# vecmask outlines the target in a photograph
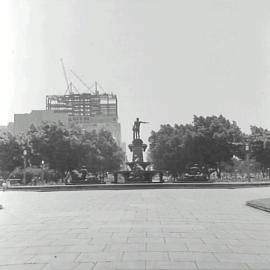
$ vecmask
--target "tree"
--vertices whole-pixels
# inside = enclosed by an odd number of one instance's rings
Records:
[[[183,173],[186,166],[188,162],[188,150],[186,146],[189,139],[190,139],[192,132],[192,126],[188,125],[181,125],[172,127],[171,125],[161,125],[160,130],[156,132],[152,131],[151,135],[149,138],[150,146],[149,153],[149,157],[153,162],[156,168],[162,170],[168,170],[175,177],[179,174]]]
[[[205,173],[209,177],[212,172],[216,171],[220,178],[221,169],[220,165],[222,161],[229,161],[233,156],[235,147],[232,143],[241,141],[243,136],[241,131],[235,122],[230,122],[221,115],[220,116],[200,117],[194,116],[193,124],[189,125],[176,125],[173,127],[169,125],[161,125],[159,132],[152,131],[151,135],[149,139],[150,145],[150,153],[149,155],[158,169],[169,170],[175,175],[183,173],[188,165],[194,163],[198,163]]]
[[[55,169],[63,175],[67,171],[80,168],[85,165],[89,170],[94,172],[103,171],[110,171],[119,168],[123,158],[123,153],[119,146],[117,145],[110,132],[102,130],[98,133],[95,131],[89,132],[78,127],[73,127],[72,129],[68,129],[61,123],[55,124],[44,123],[38,127],[31,127],[28,133],[28,141],[31,148],[31,162],[39,164],[43,160],[48,163],[50,168]]]
[[[203,162],[208,169],[209,173],[216,171],[219,178],[221,177],[221,162],[225,162],[230,160],[233,157],[235,148],[232,143],[238,143],[242,141],[243,135],[240,129],[235,122],[231,122],[221,115],[217,117],[217,116],[200,117],[194,116],[194,126],[196,131],[195,136],[197,139],[197,143],[198,145],[196,153],[200,155],[200,162]]]
[[[3,171],[8,171],[8,172],[12,171],[15,167],[19,166],[23,166],[23,148],[22,146],[16,137],[10,133],[6,133],[0,137],[0,169]]]
[[[34,164],[40,164],[42,159],[49,164],[49,167],[58,171],[63,177],[65,172],[69,169],[69,161],[68,163],[70,152],[70,139],[69,132],[61,122],[57,123],[59,124],[53,123],[54,124],[44,122],[41,126],[37,127],[32,126],[29,130],[27,134],[28,138],[28,142],[31,148],[31,162]]]
[[[105,130],[102,130],[97,133],[96,131],[90,132],[86,132],[85,135],[86,142],[85,147],[85,164],[87,164],[90,170],[97,172],[113,171],[119,169],[124,159],[124,154],[121,148],[117,144],[113,138],[111,133]]]
[[[70,129],[66,128],[61,122],[57,123],[49,123],[45,122],[36,128],[33,124],[29,129],[28,132],[19,136],[14,136],[8,133],[4,136],[0,137],[0,169],[10,171],[19,166],[23,167],[23,151],[27,149],[27,165],[33,165],[40,166],[43,159],[50,169],[57,171],[63,179],[65,172],[81,168],[84,164],[90,171],[97,172],[102,172],[115,170],[120,168],[124,158],[124,153],[115,141],[110,132],[103,130],[97,133],[96,131],[89,132],[75,126]]]
[[[250,142],[251,150],[251,155],[255,160],[261,164],[261,167],[263,175],[264,175],[267,169],[270,168],[270,132],[266,129],[260,128],[262,127],[251,126],[251,134],[250,138],[251,144]]]
[[[113,139],[112,135],[109,131],[103,130],[101,130],[98,134],[98,139],[97,146],[102,157],[100,165],[100,167],[107,171],[111,171],[120,169],[120,165],[121,165],[124,159],[124,154],[122,150],[117,144],[115,140]]]

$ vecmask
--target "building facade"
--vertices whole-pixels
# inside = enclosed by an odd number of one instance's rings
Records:
[[[54,122],[56,123],[61,122],[65,125],[68,126],[68,115],[65,113],[60,113],[56,114],[56,113],[52,111],[42,110],[34,110],[30,113],[20,114],[15,114],[14,117],[14,125],[13,130],[15,134],[25,133],[29,129],[31,125],[38,126],[42,124],[44,122]]]
[[[42,124],[42,122],[61,122],[68,127],[71,127],[75,125],[80,127],[85,130],[90,131],[96,130],[97,132],[103,129],[110,131],[119,146],[123,147],[121,140],[121,126],[118,120],[117,96],[113,94],[99,94],[97,91],[93,94],[88,93],[61,95],[52,95],[46,96],[46,110],[35,110],[30,113],[22,114],[14,114],[14,133],[17,134],[26,132],[32,124],[38,126]]]
[[[106,94],[108,93],[100,94],[97,90],[94,94],[90,93],[75,94],[61,95],[50,95],[46,97],[46,111],[53,111],[55,114],[64,113],[68,116],[68,126],[76,125],[88,131],[92,131],[94,130],[99,131],[103,129],[110,131],[112,135],[120,147],[122,145],[121,140],[121,127],[118,121],[118,107],[117,96],[113,94]]]

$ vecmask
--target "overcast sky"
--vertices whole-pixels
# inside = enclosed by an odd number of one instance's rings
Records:
[[[235,120],[245,133],[251,124],[270,128],[270,1],[266,0],[148,0],[96,0],[1,0],[0,5],[0,76],[1,80],[0,117],[0,125],[4,125],[13,120],[14,113],[28,113],[34,109],[45,109],[45,96],[51,94],[64,94],[66,89],[65,81],[59,59],[63,57],[67,70],[72,69],[77,73],[89,84],[97,80],[106,91],[117,94],[119,102],[119,119],[122,126],[122,136],[124,141],[128,143],[132,140],[132,124],[136,117],[151,123],[142,127],[142,137],[146,142],[151,130],[157,130],[161,124],[190,123],[194,114],[203,116],[222,114],[231,120]],[[70,74],[69,76],[82,93],[88,91]]]

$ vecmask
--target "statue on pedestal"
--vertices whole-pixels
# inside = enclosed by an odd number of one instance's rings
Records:
[[[132,143],[128,145],[129,148],[132,153],[132,162],[126,162],[126,165],[128,165],[129,169],[114,172],[114,183],[118,184],[119,177],[124,177],[125,183],[138,182],[152,182],[153,177],[157,175],[159,178],[159,183],[163,183],[163,172],[156,170],[150,170],[146,168],[152,163],[143,160],[143,153],[146,150],[147,146],[140,137],[140,125],[148,123],[148,122],[141,121],[137,118],[133,125],[132,132],[133,130],[133,139]]]
[[[133,140],[138,139],[140,139],[140,124],[143,124],[141,123],[146,124],[150,122],[139,121],[139,118],[136,118],[136,121],[134,122],[133,129]]]

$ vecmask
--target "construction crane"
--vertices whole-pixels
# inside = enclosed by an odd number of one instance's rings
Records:
[[[69,81],[66,71],[64,63],[62,58],[60,58],[61,64],[63,71],[65,80],[67,87],[65,94],[65,95],[68,94],[74,94],[73,89],[76,90],[77,93],[79,93],[79,92],[75,85],[70,81]]]
[[[100,84],[96,83],[98,82],[96,81],[90,86],[84,81],[80,78],[82,77],[78,77],[80,76],[78,75],[72,70],[70,70],[73,75],[87,88],[90,92],[91,93],[93,94],[93,90],[94,90],[94,94],[98,95],[97,94],[99,93],[98,89],[100,89],[105,92],[103,88],[102,88]]]
[[[70,70],[71,72],[81,83],[83,85],[91,92],[92,90],[92,88],[88,86],[88,84],[83,81],[73,70]]]

